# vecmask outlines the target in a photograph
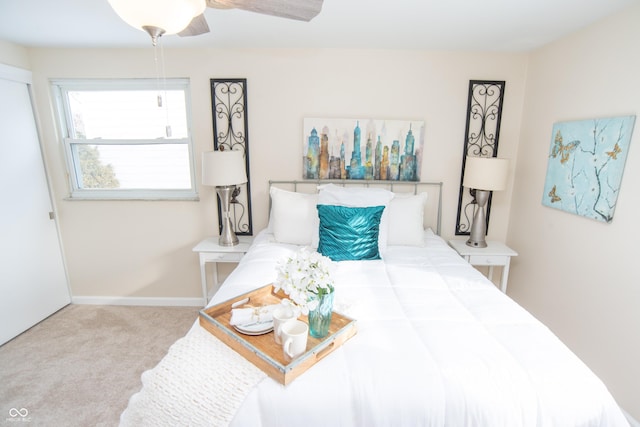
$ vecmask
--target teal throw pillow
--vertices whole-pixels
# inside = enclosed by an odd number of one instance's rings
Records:
[[[334,261],[355,260],[375,260],[380,259],[378,244],[380,221],[385,206],[357,207],[351,207],[332,205],[319,205],[317,207],[319,218],[319,239],[318,252]]]

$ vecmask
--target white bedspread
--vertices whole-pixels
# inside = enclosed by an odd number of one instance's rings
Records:
[[[407,425],[452,426],[628,426],[627,421],[602,382],[544,326],[506,296],[463,260],[440,238],[428,232],[425,247],[388,247],[383,261],[339,262],[335,270],[336,286],[335,309],[358,320],[358,334],[286,387],[267,377],[256,381],[255,387],[248,387],[235,415],[227,418],[233,426],[386,426]],[[261,233],[248,253],[211,302],[215,304],[271,282],[275,279],[275,262],[298,248],[294,246],[270,243],[271,235]],[[132,404],[148,395],[146,383],[141,392],[132,397],[130,407],[123,415],[123,424],[133,414],[156,409]],[[180,392],[200,396],[201,391],[187,386]],[[222,403],[212,396],[208,406],[215,408]],[[183,419],[173,425],[200,425]],[[213,419],[201,425],[216,425]]]

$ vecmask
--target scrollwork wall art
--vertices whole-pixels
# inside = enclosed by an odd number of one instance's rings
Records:
[[[504,99],[505,81],[470,80],[469,85],[467,116],[463,154],[455,235],[469,235],[475,208],[477,204],[475,198],[475,190],[465,191],[462,184],[464,175],[466,156],[491,157],[497,157],[503,99]],[[486,207],[487,231],[489,222],[492,195],[490,195]]]
[[[215,150],[239,150],[244,152],[246,172],[248,180],[246,184],[239,185],[232,196],[231,205],[231,218],[235,233],[239,235],[252,235],[252,223],[250,189],[249,150],[247,108],[247,79],[211,79],[212,118]],[[219,231],[222,232],[222,220],[221,203],[218,204]]]
[[[635,116],[616,117],[554,123],[546,178],[542,201],[543,205],[607,223],[612,221],[622,178],[625,163],[635,121]]]

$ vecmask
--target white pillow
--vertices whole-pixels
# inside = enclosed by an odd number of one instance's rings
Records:
[[[356,187],[344,187],[333,184],[325,184],[319,186],[319,204],[337,205],[355,207],[381,206],[382,205],[387,206],[389,202],[394,196],[393,192],[380,188]]]
[[[424,209],[427,199],[427,193],[421,193],[414,195],[396,194],[387,208],[389,216],[388,233],[387,245],[394,245],[424,246]]]
[[[312,245],[313,235],[318,236],[319,221],[316,207],[318,200],[318,194],[311,194],[291,192],[274,187],[270,187],[271,205],[269,228],[274,235],[276,242],[300,245]]]
[[[394,196],[393,192],[380,188],[370,188],[344,187],[333,184],[326,184],[318,187],[319,191],[318,196],[318,204],[354,207],[385,206],[380,222],[378,243],[379,251],[381,255],[385,252],[387,244],[388,232],[388,218],[387,207]],[[317,247],[319,242],[318,232],[315,232],[312,247]]]

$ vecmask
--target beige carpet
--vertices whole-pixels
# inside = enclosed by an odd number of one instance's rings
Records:
[[[117,426],[120,415],[127,405],[129,397],[141,388],[140,375],[157,364],[167,352],[172,343],[185,334],[197,318],[199,307],[148,307],[69,305],[0,348],[0,425],[61,426]]]

